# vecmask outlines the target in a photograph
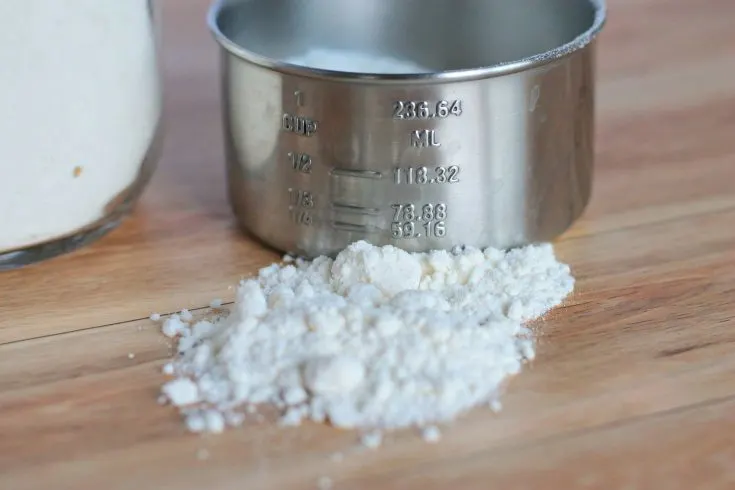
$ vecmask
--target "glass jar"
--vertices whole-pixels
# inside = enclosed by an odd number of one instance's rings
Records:
[[[4,20],[0,34],[0,269],[14,268],[52,257],[88,244],[114,228],[129,212],[153,173],[159,152],[162,103],[158,60],[156,18],[152,0],[16,0],[0,2],[0,19]]]

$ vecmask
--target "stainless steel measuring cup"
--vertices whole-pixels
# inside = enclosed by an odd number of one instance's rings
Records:
[[[360,238],[377,245],[393,244],[410,251],[450,248],[457,245],[504,248],[555,239],[581,215],[591,195],[594,131],[594,66],[596,38],[605,21],[605,0],[315,0],[219,0],[210,11],[209,24],[222,49],[224,115],[230,201],[242,227],[275,248],[307,256],[335,253]],[[426,69],[404,73],[380,73],[306,66],[288,61],[315,48],[384,55],[418,64]]]

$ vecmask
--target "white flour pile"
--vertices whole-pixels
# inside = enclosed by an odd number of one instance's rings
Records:
[[[358,241],[333,259],[325,258],[282,265],[275,264],[260,271],[258,278],[242,281],[230,316],[214,321],[193,322],[186,311],[168,318],[163,325],[164,334],[178,338],[179,357],[163,370],[177,378],[163,387],[164,397],[183,411],[190,431],[220,432],[227,425],[238,425],[260,404],[272,404],[279,408],[283,425],[297,425],[306,419],[363,431],[365,446],[379,446],[383,430],[415,426],[422,428],[425,440],[435,442],[441,435],[434,424],[450,421],[467,410],[482,404],[497,408],[502,382],[520,371],[524,361],[534,356],[531,333],[522,323],[537,318],[560,303],[573,289],[574,281],[567,266],[556,261],[551,245],[532,246],[508,251],[470,249],[414,255],[390,246],[380,248]]]

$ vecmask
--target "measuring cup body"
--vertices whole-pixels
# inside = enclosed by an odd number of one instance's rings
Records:
[[[230,201],[242,227],[274,248],[305,256],[332,255],[359,239],[378,245],[391,244],[410,251],[448,249],[459,245],[504,248],[552,240],[566,230],[583,212],[590,198],[594,155],[594,90],[595,40],[591,40],[582,47],[543,62],[488,76],[476,73],[463,77],[339,77],[323,72],[308,73],[252,61],[226,45],[223,51],[223,103]]]

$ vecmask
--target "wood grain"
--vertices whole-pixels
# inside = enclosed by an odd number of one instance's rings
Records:
[[[539,323],[539,355],[534,364],[511,382],[501,415],[475,411],[446,429],[441,445],[426,445],[411,431],[393,434],[381,451],[360,450],[354,434],[314,425],[284,431],[268,421],[211,438],[186,435],[174,410],[155,403],[170,346],[146,317],[153,311],[169,312],[181,307],[204,308],[213,297],[232,299],[230,286],[278,257],[235,230],[225,195],[219,115],[216,50],[203,21],[207,0],[164,0],[168,136],[161,166],[136,212],[118,231],[83,251],[33,267],[0,275],[0,488],[15,489],[310,489],[321,476],[333,477],[336,489],[724,489],[735,488],[735,177],[735,29],[735,4],[730,0],[610,0],[610,21],[600,43],[598,161],[593,202],[583,219],[556,244],[559,256],[572,265],[579,287],[569,302]],[[331,453],[344,452],[344,463],[331,462]],[[210,458],[197,458],[205,448]]]

